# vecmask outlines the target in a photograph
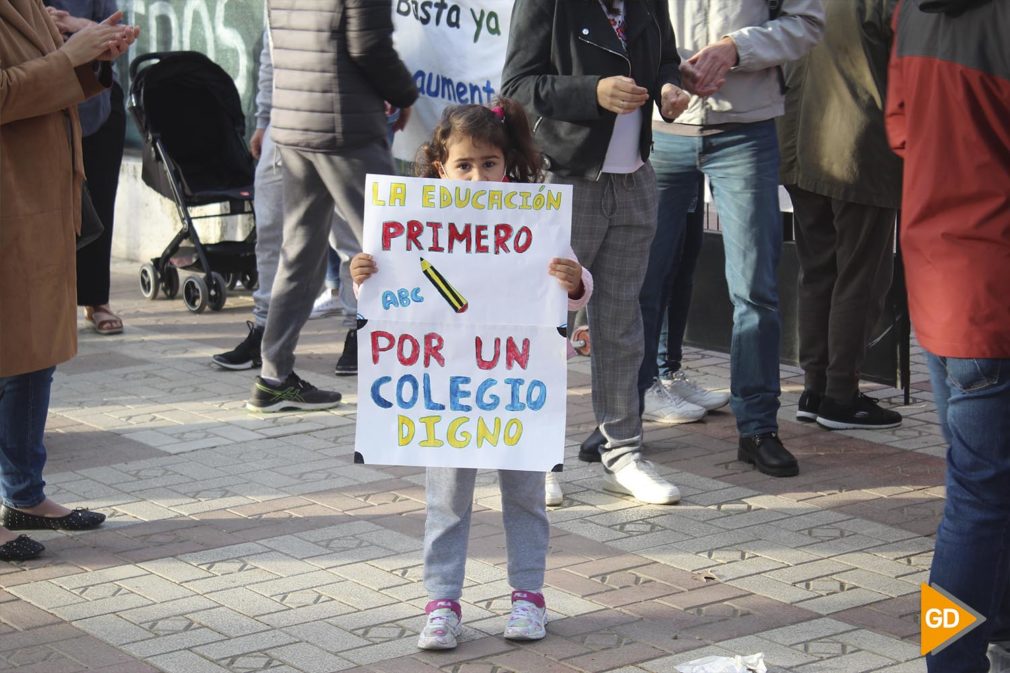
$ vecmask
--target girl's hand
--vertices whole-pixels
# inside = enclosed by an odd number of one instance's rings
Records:
[[[580,296],[581,281],[582,273],[582,266],[576,261],[565,258],[553,258],[550,263],[548,271],[550,275],[556,277],[569,296]]]
[[[597,85],[597,96],[598,102],[601,107],[617,114],[625,114],[630,113],[639,108],[649,100],[649,93],[647,89],[638,85],[632,78],[621,76],[612,76],[600,79]]]
[[[359,286],[377,271],[377,267],[372,256],[364,253],[358,253],[352,259],[349,266],[349,271],[353,281]]]

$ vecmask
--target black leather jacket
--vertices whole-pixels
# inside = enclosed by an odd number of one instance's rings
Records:
[[[549,163],[549,170],[560,175],[598,179],[617,115],[598,106],[596,91],[598,80],[610,76],[630,76],[641,86],[648,88],[657,106],[662,86],[667,83],[680,85],[679,58],[666,0],[625,0],[627,49],[626,53],[600,6],[599,0],[516,0],[513,9],[506,61],[502,76],[501,95],[517,100],[524,106],[532,124],[537,142]],[[644,106],[639,150],[644,161],[648,158],[652,139],[651,106]]]

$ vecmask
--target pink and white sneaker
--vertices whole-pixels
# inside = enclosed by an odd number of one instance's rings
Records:
[[[457,645],[457,637],[461,632],[461,607],[457,601],[444,599],[430,601],[426,606],[427,621],[419,636],[417,647],[426,650],[443,650],[454,649]]]
[[[511,640],[537,640],[545,638],[546,610],[544,598],[541,593],[522,591],[512,591],[512,608],[507,625],[504,632],[504,638]]]

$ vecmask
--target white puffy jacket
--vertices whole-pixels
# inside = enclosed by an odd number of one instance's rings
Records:
[[[778,66],[801,57],[821,40],[824,27],[824,12],[822,0],[781,0],[781,12],[775,20],[770,20],[768,0],[668,0],[671,18],[681,59],[685,61],[702,48],[726,36],[732,37],[737,47],[740,63],[728,73],[724,86],[716,94],[703,99],[693,95],[688,108],[676,121],[687,124],[712,124],[762,121],[781,116],[784,111],[784,99],[777,70]],[[653,119],[661,121],[657,111]]]

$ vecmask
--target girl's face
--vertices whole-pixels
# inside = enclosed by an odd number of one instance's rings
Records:
[[[436,164],[440,178],[470,181],[486,181],[499,182],[504,179],[506,169],[503,151],[498,146],[476,142],[470,136],[456,136],[450,138],[447,144],[448,152],[446,162]]]

